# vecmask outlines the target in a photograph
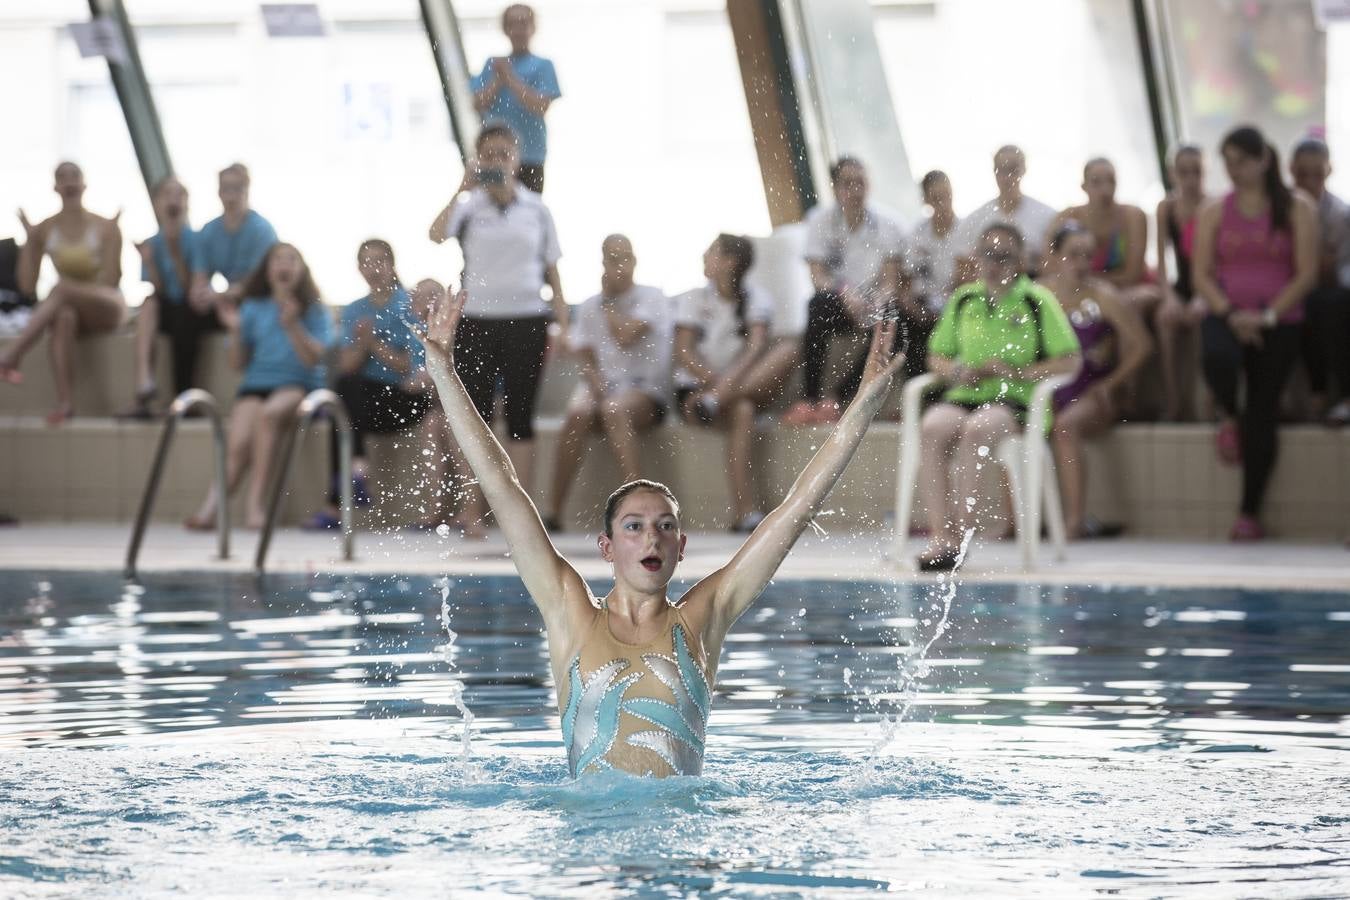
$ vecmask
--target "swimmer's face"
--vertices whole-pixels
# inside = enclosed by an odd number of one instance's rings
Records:
[[[672,578],[677,564],[683,557],[686,538],[682,531],[675,509],[668,497],[654,491],[638,490],[623,498],[615,510],[612,525],[613,537],[601,534],[598,540],[602,558],[613,565],[616,579],[645,591],[662,591]]]

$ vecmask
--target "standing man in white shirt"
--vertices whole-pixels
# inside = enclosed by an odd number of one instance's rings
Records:
[[[1058,211],[1048,205],[1024,194],[1020,187],[1026,171],[1025,154],[1016,145],[1004,145],[994,155],[994,174],[998,189],[997,197],[976,209],[963,220],[958,231],[957,245],[961,251],[962,276],[957,283],[974,280],[976,273],[976,249],[983,233],[992,224],[1003,222],[1015,225],[1023,237],[1026,271],[1034,275],[1042,268],[1049,231]]]
[[[662,423],[670,406],[673,335],[673,317],[670,304],[660,289],[634,283],[636,257],[628,237],[615,233],[603,241],[601,291],[577,307],[572,334],[572,349],[579,354],[583,376],[574,393],[558,441],[549,508],[542,521],[550,532],[562,531],[564,499],[581,465],[587,434],[602,432],[618,462],[624,483],[644,477],[638,444],[638,435]]]
[[[815,206],[806,217],[807,234],[805,255],[815,292],[809,302],[807,326],[803,339],[803,399],[794,404],[781,419],[786,425],[823,424],[838,421],[842,404],[847,404],[857,386],[861,364],[837,386],[837,397],[825,399],[823,385],[831,338],[841,334],[864,334],[893,301],[905,251],[902,228],[892,219],[867,204],[869,182],[864,164],[856,158],[843,156],[831,166],[830,176],[836,204]]]
[[[550,337],[561,347],[566,335],[568,313],[556,265],[561,256],[553,217],[538,194],[519,185],[516,175],[519,163],[517,139],[508,126],[495,124],[482,128],[476,142],[477,158],[466,165],[465,176],[456,195],[433,221],[428,236],[438,244],[454,237],[460,245],[464,261],[462,289],[466,295],[463,317],[456,336],[455,363],[459,375],[483,420],[492,425],[498,384],[502,386],[508,438],[506,449],[526,491],[533,482],[534,416],[538,388]],[[481,494],[475,487],[466,502],[464,518],[472,522],[487,512]],[[550,288],[551,299],[544,299],[543,287]]]

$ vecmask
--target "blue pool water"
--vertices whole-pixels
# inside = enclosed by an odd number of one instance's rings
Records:
[[[704,777],[660,782],[615,776],[567,782],[539,621],[515,578],[454,579],[445,588],[454,648],[441,627],[442,587],[429,578],[152,576],[134,587],[109,574],[0,572],[0,896],[301,896],[323,892],[381,896],[848,896],[881,890],[927,894],[1090,896],[1348,896],[1350,878],[1350,594],[889,584],[779,581],[731,634],[719,674]],[[474,715],[465,757],[462,704]]]

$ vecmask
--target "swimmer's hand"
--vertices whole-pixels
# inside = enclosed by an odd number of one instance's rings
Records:
[[[426,349],[428,371],[435,377],[438,368],[447,372],[453,370],[453,356],[455,337],[467,297],[466,292],[462,290],[452,295],[446,291],[433,304],[424,328],[413,325],[411,329]]]
[[[857,398],[878,398],[883,401],[891,387],[895,373],[903,366],[906,358],[905,346],[895,347],[895,337],[899,324],[897,320],[890,318],[877,323],[872,330],[872,338]]]

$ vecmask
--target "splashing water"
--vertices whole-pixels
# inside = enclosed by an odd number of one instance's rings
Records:
[[[955,566],[950,575],[939,581],[939,600],[941,611],[932,633],[924,644],[915,642],[907,653],[900,656],[900,708],[894,716],[882,714],[879,724],[880,730],[879,738],[869,752],[869,757],[874,763],[894,740],[899,727],[904,721],[918,699],[920,683],[932,671],[926,661],[931,648],[948,630],[951,610],[957,588],[956,575],[964,561],[975,532],[975,528],[966,528],[958,552]],[[923,619],[922,625],[930,620]]]
[[[471,761],[472,751],[472,729],[474,715],[463,699],[464,685],[462,679],[455,679],[453,691],[453,702],[461,717],[461,756],[462,768],[466,775],[476,770]],[[441,625],[447,636],[447,642],[437,649],[450,670],[455,670],[455,659],[457,634],[450,626],[449,590],[451,583],[449,577],[442,577],[439,582],[441,597],[440,617]]]

